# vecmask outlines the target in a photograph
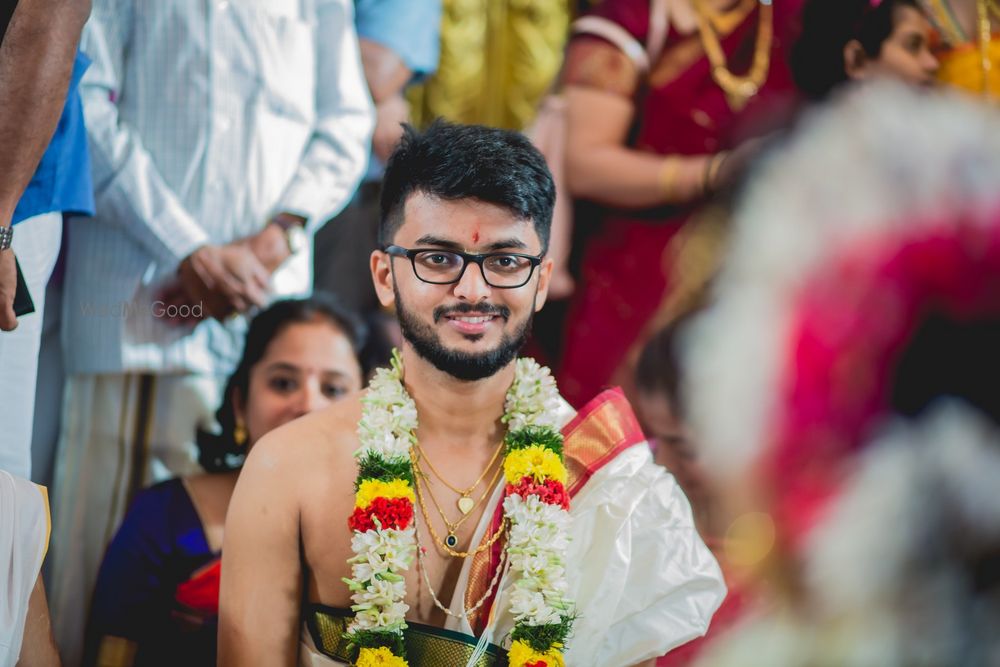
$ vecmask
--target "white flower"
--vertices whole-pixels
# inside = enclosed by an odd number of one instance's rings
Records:
[[[393,605],[405,595],[404,581],[400,580],[392,582],[382,579],[376,578],[370,580],[364,590],[359,592],[354,596],[354,600],[357,605],[369,608],[379,607],[386,608]]]
[[[544,595],[538,592],[516,588],[511,595],[511,613],[517,622],[524,621],[529,625],[543,625],[559,623],[562,619],[559,611],[547,603]]]
[[[509,431],[513,432],[521,430],[528,426],[547,426],[557,431],[560,425],[558,420],[560,401],[558,390],[550,371],[530,358],[521,358],[516,361],[515,378],[506,397],[504,420],[507,424]]]
[[[378,619],[379,615],[377,611],[369,609],[360,609],[355,611],[355,615],[347,630],[349,633],[360,630],[370,630],[378,627]]]

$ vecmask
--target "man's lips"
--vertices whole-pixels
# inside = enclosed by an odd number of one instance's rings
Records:
[[[445,316],[444,318],[451,327],[464,334],[481,334],[485,332],[494,321],[501,317],[495,314],[479,313],[454,313]]]

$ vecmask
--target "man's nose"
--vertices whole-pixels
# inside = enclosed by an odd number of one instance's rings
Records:
[[[454,291],[455,296],[465,301],[476,303],[484,300],[490,295],[491,289],[484,276],[481,266],[473,262],[469,262],[466,266],[463,274],[458,283],[455,284]]]

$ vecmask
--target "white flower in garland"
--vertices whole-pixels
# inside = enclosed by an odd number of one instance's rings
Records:
[[[509,432],[515,432],[530,426],[543,426],[558,430],[561,401],[555,381],[548,368],[540,366],[535,360],[528,358],[519,358],[516,362],[515,379],[506,397],[504,422],[507,424]]]
[[[568,587],[565,580],[565,559],[568,542],[566,531],[569,520],[568,512],[560,507],[542,502],[537,496],[529,496],[526,500],[517,494],[511,494],[504,501],[505,512],[512,524],[508,548],[512,570],[519,573],[511,599],[511,612],[516,620],[534,626],[559,623],[570,610],[565,594]]]

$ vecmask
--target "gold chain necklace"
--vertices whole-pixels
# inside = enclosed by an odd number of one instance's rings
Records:
[[[773,13],[772,0],[760,0],[759,9],[758,28],[751,67],[746,75],[737,75],[728,69],[727,59],[718,36],[710,23],[703,0],[693,0],[701,41],[710,64],[713,79],[726,95],[727,102],[733,111],[741,111],[753,96],[757,94],[768,76],[770,65],[770,54],[773,38]]]
[[[464,490],[457,488],[444,479],[442,475],[438,472],[429,458],[420,446],[418,441],[416,446],[420,459],[424,460],[433,474],[446,486],[460,496],[456,503],[463,515],[468,515],[476,505],[470,495],[480,484],[495,462],[504,446],[503,440],[501,441],[487,465],[482,472],[473,485]]]
[[[484,594],[471,608],[463,609],[463,614],[456,614],[442,604],[432,586],[429,579],[424,561],[424,552],[419,546],[419,532],[417,538],[418,546],[417,550],[418,568],[421,572],[425,584],[435,606],[446,614],[458,619],[469,618],[480,608],[485,601],[491,597],[507,562],[507,550],[502,551],[497,569]]]
[[[414,475],[414,487],[421,512],[435,543],[441,545],[450,556],[460,558],[467,558],[477,554],[492,546],[505,531],[507,523],[505,518],[495,533],[485,542],[481,544],[473,551],[466,552],[453,550],[453,546],[457,546],[457,537],[450,532],[449,537],[453,539],[450,546],[446,540],[442,540],[434,528],[426,508],[426,503],[423,498],[423,493],[421,489],[420,476]]]
[[[472,514],[471,512],[460,517],[457,521],[453,522],[447,517],[431,488],[426,481],[427,475],[414,459],[413,464],[416,475],[420,477],[424,480],[425,490],[430,497],[433,505],[448,529],[448,534],[445,539],[445,545],[452,548],[457,546],[457,537],[455,534],[457,530]],[[497,467],[496,471],[477,501],[473,504],[477,506],[482,503],[493,489],[499,476],[502,471],[502,467]]]

